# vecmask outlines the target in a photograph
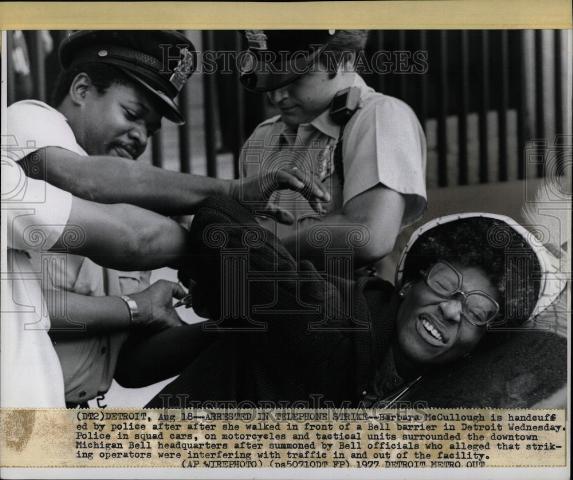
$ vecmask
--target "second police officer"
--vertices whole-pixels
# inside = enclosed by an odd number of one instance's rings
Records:
[[[400,229],[420,217],[426,206],[425,171],[426,163],[426,143],[423,131],[413,111],[401,100],[376,92],[368,86],[354,68],[355,60],[364,48],[369,32],[365,30],[337,30],[271,31],[251,30],[245,32],[249,50],[243,53],[240,64],[242,84],[249,90],[265,93],[280,114],[260,123],[243,147],[240,159],[243,175],[253,175],[290,166],[319,181],[332,197],[322,214],[314,211],[306,200],[296,192],[276,192],[271,199],[294,215],[292,225],[279,225],[271,219],[263,218],[261,222],[276,233],[293,255],[322,263],[323,253],[317,246],[317,239],[328,237],[328,248],[335,250],[354,248],[352,255],[355,267],[368,266],[391,252]]]

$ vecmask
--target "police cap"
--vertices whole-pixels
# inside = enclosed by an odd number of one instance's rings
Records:
[[[100,31],[80,31],[69,34],[61,43],[59,52],[61,65],[65,69],[85,63],[104,63],[114,66],[150,94],[162,109],[165,117],[178,124],[184,123],[184,119],[174,100],[196,67],[196,52],[192,43],[182,34],[176,31],[110,31],[102,30]]]
[[[292,82],[302,75],[308,72],[310,67],[335,35],[335,30],[245,30],[243,33],[248,43],[248,50],[240,53],[239,64],[241,82],[247,89],[257,92],[270,91],[284,86]]]

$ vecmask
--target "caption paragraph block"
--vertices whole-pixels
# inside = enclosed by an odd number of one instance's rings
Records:
[[[0,462],[3,467],[133,467],[226,468],[473,468],[515,466],[564,466],[566,461],[565,410],[481,410],[473,409],[424,410],[196,410],[88,410],[37,410],[5,409],[0,412]]]

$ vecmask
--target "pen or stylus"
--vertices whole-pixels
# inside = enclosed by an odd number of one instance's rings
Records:
[[[183,306],[188,307],[186,308],[190,307],[192,298],[191,294],[188,294],[180,300],[173,305],[173,308],[177,308]]]

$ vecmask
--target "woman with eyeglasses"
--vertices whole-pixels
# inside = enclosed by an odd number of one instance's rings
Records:
[[[192,292],[194,309],[205,313],[211,319],[203,324],[164,331],[154,343],[129,344],[116,375],[124,386],[141,386],[133,369],[146,364],[146,348],[171,345],[165,363],[145,366],[144,371],[156,381],[181,371],[181,361],[187,364],[178,378],[163,389],[147,406],[179,408],[203,402],[231,402],[252,407],[252,402],[285,401],[292,405],[313,407],[393,405],[422,380],[461,361],[472,352],[500,342],[511,330],[530,322],[558,295],[564,285],[547,281],[547,272],[556,271],[555,258],[523,228],[507,217],[478,213],[442,217],[423,226],[412,235],[398,266],[395,286],[376,277],[363,277],[355,281],[343,261],[321,273],[308,261],[297,262],[271,233],[259,227],[248,210],[234,201],[218,198],[206,200],[196,215],[191,230],[196,256],[188,273],[197,282]],[[178,351],[176,345],[177,330],[196,329],[196,342]],[[335,264],[340,252],[331,258]]]

